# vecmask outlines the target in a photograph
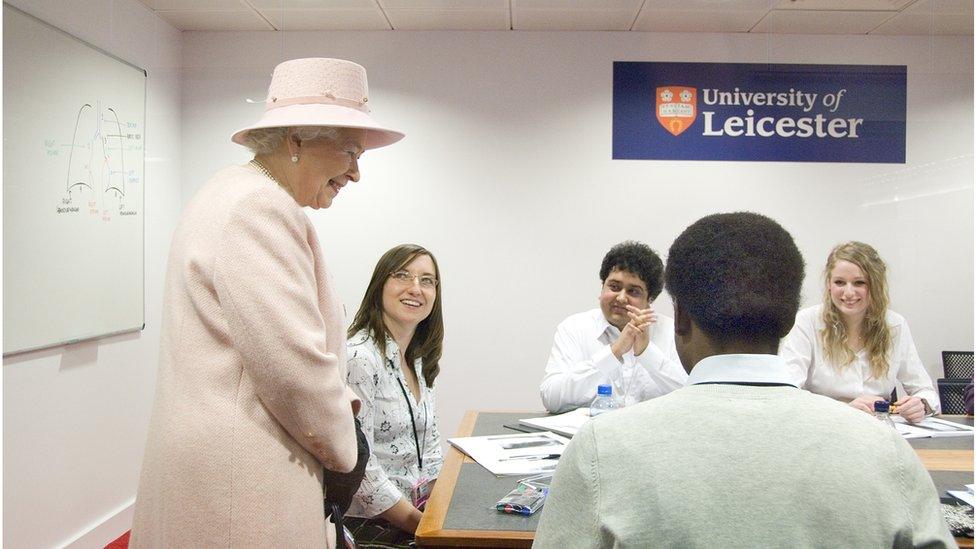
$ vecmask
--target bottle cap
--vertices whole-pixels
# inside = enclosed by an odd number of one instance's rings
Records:
[[[879,400],[874,402],[874,411],[878,412],[889,413],[889,403],[884,400]]]
[[[599,385],[598,388],[598,395],[612,395],[612,387],[613,386],[604,384],[605,385]]]

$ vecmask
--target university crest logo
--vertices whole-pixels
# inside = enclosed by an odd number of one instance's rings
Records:
[[[678,136],[694,123],[697,113],[697,89],[683,86],[664,86],[656,88],[656,106],[655,110],[657,119],[662,126],[674,136]]]

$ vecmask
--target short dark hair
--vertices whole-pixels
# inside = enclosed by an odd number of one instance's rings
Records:
[[[646,286],[651,302],[658,297],[663,287],[663,264],[661,259],[655,251],[645,244],[635,241],[628,240],[613,246],[604,257],[601,265],[600,276],[601,283],[605,281],[612,270],[616,269],[632,273],[642,280]]]
[[[692,224],[675,240],[670,249],[665,277],[667,289],[678,305],[706,334],[720,342],[745,341],[776,344],[793,326],[800,301],[800,291],[804,273],[804,261],[791,235],[775,221],[765,216],[748,212],[709,215]]]

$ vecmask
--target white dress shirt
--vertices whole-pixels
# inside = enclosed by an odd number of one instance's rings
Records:
[[[940,401],[931,379],[920,359],[907,323],[902,316],[890,310],[886,314],[886,321],[891,331],[892,344],[887,375],[881,379],[872,378],[869,354],[863,349],[856,353],[852,363],[839,370],[825,360],[820,334],[825,327],[822,317],[822,304],[801,310],[797,315],[794,327],[781,343],[780,354],[789,364],[795,384],[811,392],[848,402],[864,394],[870,394],[887,397],[895,387],[896,381],[900,381],[908,395],[916,396],[925,400],[935,414],[940,411]]]
[[[797,387],[792,371],[783,358],[775,355],[759,354],[722,354],[707,357],[698,362],[693,369],[689,376],[688,385],[707,383],[719,383],[773,385],[789,385]]]
[[[642,355],[635,356],[631,349],[619,361],[609,347],[620,337],[620,331],[607,321],[599,307],[585,312],[572,315],[558,325],[540,389],[541,398],[546,409],[554,414],[589,405],[596,395],[600,384],[612,384],[614,397],[625,406],[660,396],[685,385],[688,376],[681,365],[675,348],[673,319],[658,313],[657,320],[650,328],[650,340]]]
[[[370,454],[361,486],[355,495],[347,515],[357,517],[372,518],[389,509],[402,498],[410,499],[411,487],[421,479],[434,479],[439,475],[443,462],[440,436],[436,420],[434,393],[427,385],[422,373],[420,359],[416,360],[414,366],[420,389],[419,403],[415,398],[399,366],[399,348],[394,339],[386,337],[386,355],[382,356],[376,342],[362,330],[347,341],[348,366],[348,385],[361,397],[362,403],[359,415],[364,433],[370,445]],[[422,470],[418,463],[418,443],[423,463]],[[413,423],[408,411],[413,408]],[[412,426],[416,425],[416,442]]]

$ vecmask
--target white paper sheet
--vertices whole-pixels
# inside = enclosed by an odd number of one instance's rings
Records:
[[[934,417],[924,419],[920,422],[915,424],[909,424],[902,417],[893,415],[892,418],[896,428],[902,435],[905,439],[935,437],[933,438],[966,436],[971,437],[974,435],[974,428],[970,426]]]
[[[554,432],[565,436],[572,437],[590,417],[588,408],[583,407],[569,412],[557,415],[520,419],[519,423],[525,425]]]
[[[971,506],[974,506],[974,494],[972,490],[966,491],[960,491],[948,490],[947,493],[952,496],[962,501]]]
[[[449,442],[495,475],[523,475],[550,472],[554,469],[567,444],[569,439],[551,432],[470,437],[459,437],[448,439]]]

